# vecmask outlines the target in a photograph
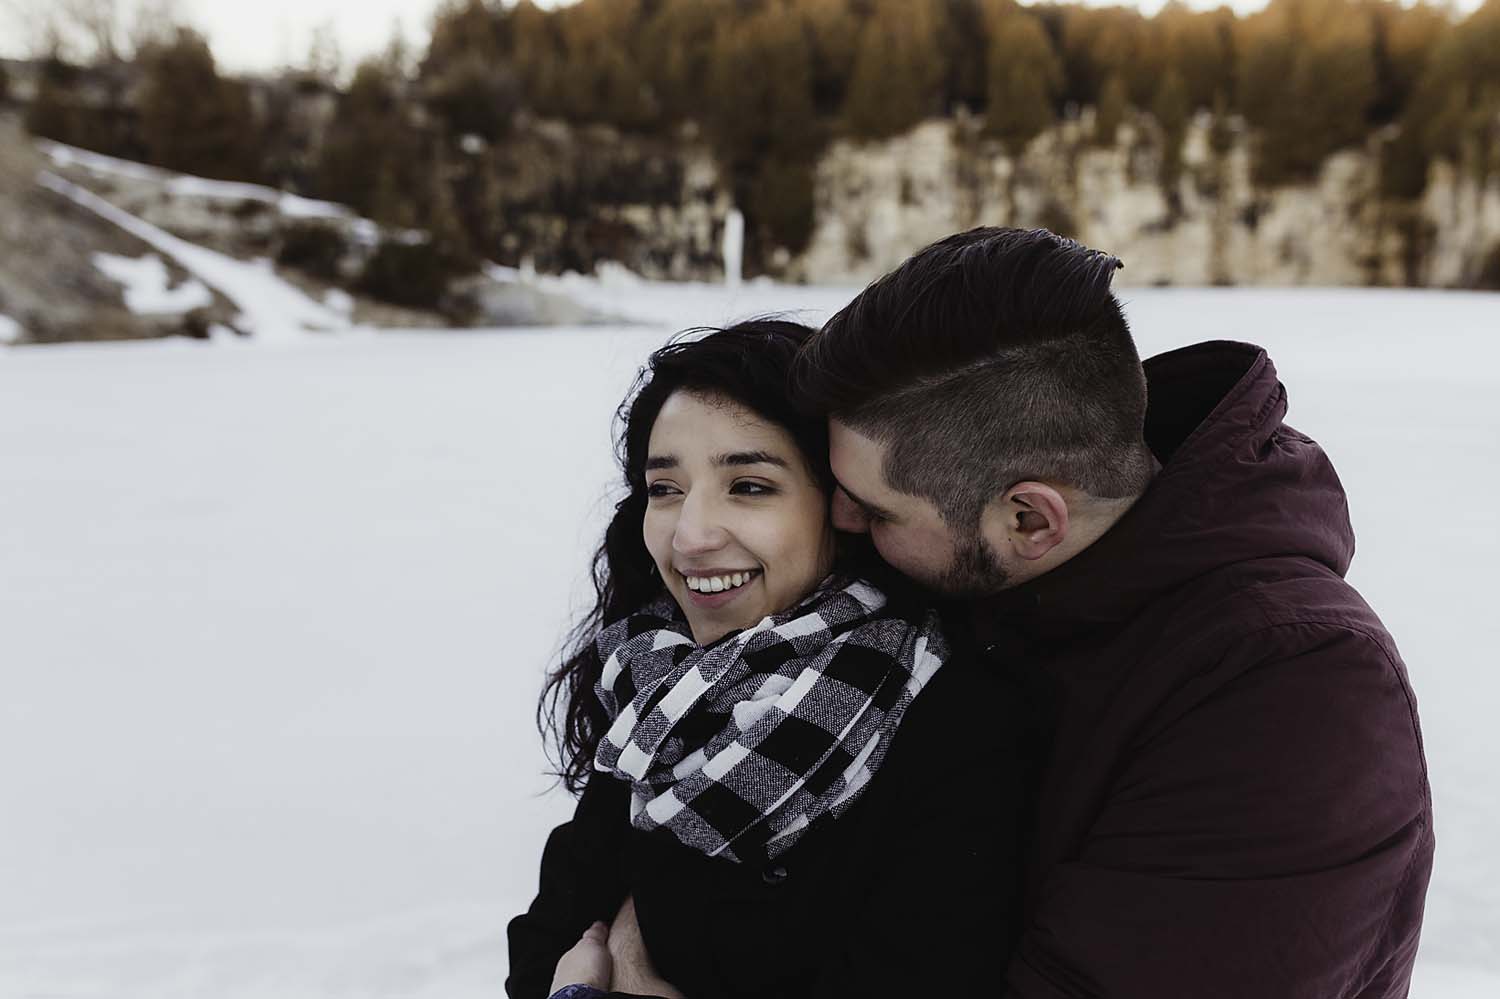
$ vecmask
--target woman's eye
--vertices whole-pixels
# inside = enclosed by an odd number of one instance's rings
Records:
[[[648,498],[655,498],[667,496],[675,494],[678,490],[669,483],[662,482],[648,484],[646,491]]]
[[[764,483],[745,480],[740,480],[732,484],[730,492],[735,495],[762,496],[774,494],[777,489]]]

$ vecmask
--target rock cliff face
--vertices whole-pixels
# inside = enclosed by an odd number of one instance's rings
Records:
[[[1262,189],[1251,180],[1249,140],[1243,130],[1231,127],[1215,152],[1211,116],[1202,114],[1187,130],[1180,178],[1170,199],[1157,180],[1162,146],[1149,118],[1122,125],[1112,146],[1101,148],[1087,141],[1094,129],[1090,111],[1035,139],[1018,159],[981,134],[980,121],[962,118],[927,121],[906,135],[881,143],[835,142],[818,166],[815,233],[808,249],[788,264],[786,276],[814,282],[861,282],[874,278],[932,239],[977,225],[1047,226],[1122,257],[1126,265],[1118,280],[1121,285],[1394,285],[1472,288],[1488,281],[1500,248],[1500,176],[1483,182],[1445,163],[1435,163],[1421,203],[1385,201],[1379,195],[1379,148],[1343,151],[1327,159],[1314,183]]]
[[[0,113],[0,342],[49,342],[151,338],[173,335],[205,336],[211,323],[228,321],[233,312],[220,297],[205,306],[168,314],[130,308],[121,283],[100,267],[101,256],[139,261],[152,251],[147,244],[37,185],[36,176],[50,164],[37,152],[14,119]],[[186,273],[168,264],[168,279],[175,289],[186,279]]]

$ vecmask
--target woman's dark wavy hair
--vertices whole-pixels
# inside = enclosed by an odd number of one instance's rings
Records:
[[[645,465],[651,431],[663,405],[679,389],[735,402],[789,431],[825,491],[831,492],[834,482],[827,460],[827,425],[824,416],[800,410],[792,403],[787,383],[794,357],[814,331],[795,322],[765,318],[742,322],[722,329],[701,328],[685,331],[651,356],[616,415],[615,449],[627,492],[619,501],[592,562],[595,605],[569,634],[560,667],[549,675],[538,709],[538,723],[543,735],[555,749],[556,774],[571,793],[579,793],[586,782],[596,749],[610,722],[593,691],[603,667],[592,645],[599,629],[643,607],[661,592],[662,584],[643,539],[642,527],[647,505]]]

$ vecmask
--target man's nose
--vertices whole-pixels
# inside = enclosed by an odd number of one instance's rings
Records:
[[[726,533],[715,511],[714,504],[701,497],[689,494],[682,503],[673,538],[673,549],[681,555],[694,555],[712,551],[724,545]]]
[[[849,497],[842,488],[836,488],[833,495],[831,510],[831,521],[836,530],[852,533],[868,533],[870,525],[870,518],[863,509]]]

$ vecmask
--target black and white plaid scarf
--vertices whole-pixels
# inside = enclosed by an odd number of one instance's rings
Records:
[[[830,579],[799,605],[704,647],[696,646],[680,609],[669,596],[602,630],[594,645],[604,667],[596,692],[613,721],[598,748],[594,768],[631,782],[631,824],[646,831],[665,828],[683,843],[708,855],[751,864],[783,854],[813,823],[845,813],[881,765],[905,709],[949,655],[934,613],[910,621],[889,611],[885,595],[868,584]]]

